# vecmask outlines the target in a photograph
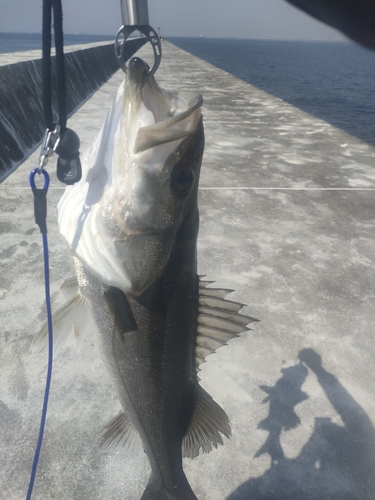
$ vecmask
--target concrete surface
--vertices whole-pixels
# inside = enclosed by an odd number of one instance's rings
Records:
[[[260,319],[260,323],[209,358],[202,371],[202,384],[231,417],[233,437],[211,454],[184,461],[184,470],[199,500],[375,500],[375,457],[374,344],[375,255],[374,232],[375,197],[374,148],[164,42],[164,57],[157,75],[160,84],[170,90],[199,90],[205,98],[204,113],[207,145],[202,169],[200,201],[199,271],[222,286],[236,289],[229,297],[249,305],[242,311]],[[32,195],[28,187],[28,172],[38,164],[36,153],[0,186],[1,275],[0,306],[0,473],[1,497],[13,500],[25,497],[38,432],[46,370],[46,355],[31,355],[27,350],[45,315],[41,239],[33,220]],[[45,437],[33,496],[34,500],[139,499],[149,476],[147,458],[141,453],[134,458],[99,451],[98,442],[103,426],[120,410],[114,391],[91,338],[87,337],[81,352],[76,353],[72,342],[56,353]],[[72,262],[57,231],[55,208],[63,189],[54,179],[48,194],[48,219],[53,307],[63,302],[57,291],[63,280],[71,274]],[[123,75],[119,72],[70,119],[71,128],[79,131],[84,150],[98,131]]]

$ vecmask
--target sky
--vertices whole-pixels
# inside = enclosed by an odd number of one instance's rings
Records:
[[[282,0],[148,0],[150,24],[155,28],[161,26],[161,32],[166,36],[200,36],[222,38],[241,38],[281,40],[341,41],[345,38],[336,31],[315,20]],[[120,5],[120,0],[62,0],[64,19],[64,33],[81,33],[115,35],[122,23]],[[0,0],[0,32],[41,32],[42,0]]]

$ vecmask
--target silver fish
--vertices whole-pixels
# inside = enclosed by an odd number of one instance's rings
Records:
[[[141,500],[196,500],[183,470],[182,458],[209,452],[223,442],[222,435],[230,437],[231,431],[228,416],[198,382],[198,369],[207,356],[244,330],[255,319],[238,313],[243,305],[223,299],[231,290],[215,289],[197,276],[197,241],[199,220],[197,200],[199,177],[204,146],[204,137],[201,113],[202,97],[180,93],[169,93],[159,88],[152,76],[145,84],[143,77],[148,68],[141,59],[133,59],[115,102],[98,137],[83,159],[83,176],[81,182],[67,188],[59,204],[59,227],[75,258],[77,278],[66,281],[62,288],[69,301],[54,315],[56,346],[64,342],[74,324],[75,337],[80,339],[90,315],[105,364],[115,383],[122,411],[106,428],[100,444],[105,448],[121,447],[130,450],[140,441],[151,465],[151,476]],[[33,351],[40,351],[47,343],[44,326],[33,342]]]

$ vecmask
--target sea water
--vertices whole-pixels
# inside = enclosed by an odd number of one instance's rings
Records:
[[[171,38],[168,40],[183,49],[267,92],[370,143],[375,144],[375,52],[361,47],[351,42],[342,43],[250,40],[237,39]]]

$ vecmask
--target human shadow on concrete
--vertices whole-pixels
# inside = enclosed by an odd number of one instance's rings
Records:
[[[281,370],[283,374],[273,387],[261,387],[268,395],[265,401],[270,401],[269,416],[260,423],[258,427],[269,431],[269,436],[255,456],[267,453],[271,456],[271,467],[262,477],[251,479],[243,484],[229,496],[227,500],[375,500],[375,429],[366,413],[341,384],[336,377],[323,368],[320,356],[311,349],[304,349],[299,354],[300,363],[293,367]],[[326,396],[341,418],[344,425],[337,425],[328,418],[316,418],[312,435],[296,459],[289,459],[285,457],[280,441],[281,431],[295,428],[300,422],[293,408],[308,397],[301,389],[302,385],[308,374],[307,366],[314,372]]]

